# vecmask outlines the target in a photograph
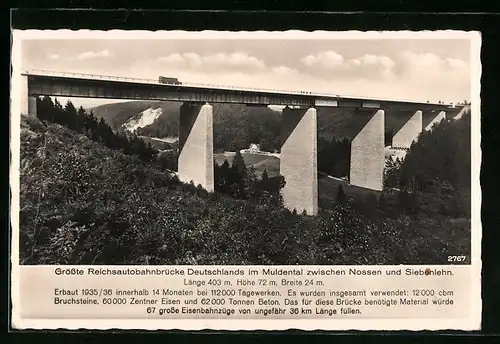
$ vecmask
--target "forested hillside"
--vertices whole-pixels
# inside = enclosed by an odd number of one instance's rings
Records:
[[[386,167],[385,186],[389,188],[394,187],[410,192],[414,198],[428,198],[422,205],[429,210],[433,209],[443,215],[462,216],[470,218],[471,200],[471,118],[469,113],[456,120],[443,120],[430,131],[422,132],[417,142],[412,145],[403,162],[390,160]]]
[[[240,104],[221,104],[215,103],[213,107],[214,115],[214,150],[219,151],[235,151],[239,149],[246,148],[252,143],[260,144],[262,150],[272,152],[280,150],[281,142],[281,113],[265,106],[259,107],[250,107]],[[153,123],[137,130],[138,135],[157,137],[178,136],[178,131],[180,102],[156,101],[137,101],[102,105],[94,108],[93,112],[97,118],[103,118],[115,131],[132,118],[137,118],[141,112],[149,108],[155,109],[161,107],[163,112]],[[363,126],[364,118],[355,115],[354,109],[344,108],[319,108],[318,113],[318,137],[330,141],[334,138],[352,140]]]
[[[273,110],[268,107],[249,107],[239,104],[213,104],[214,118],[214,152],[235,151],[246,148],[252,143],[259,143],[261,151],[279,152],[281,145],[281,113]],[[355,116],[353,109],[333,109],[323,108],[318,111],[318,159],[319,171],[338,177],[349,176],[350,146],[350,141],[360,129],[363,119]],[[122,124],[135,117],[144,109],[161,107],[163,111],[153,124],[138,129],[136,133],[143,136],[158,137],[178,136],[180,102],[149,102],[139,101],[104,105],[97,107],[93,110],[96,116],[104,118],[114,129],[118,129]],[[152,143],[160,149],[165,149],[167,145],[162,143],[158,144]],[[171,163],[167,163],[171,167],[175,166]]]
[[[20,176],[20,258],[22,264],[402,264],[432,264],[445,262],[447,255],[467,254],[470,250],[470,223],[457,221],[447,216],[422,216],[396,204],[389,205],[391,198],[372,199],[369,209],[339,189],[329,210],[322,209],[316,217],[304,216],[284,209],[276,192],[286,181],[277,179],[278,185],[261,175],[261,182],[253,184],[246,181],[253,179],[251,171],[241,172],[244,164],[237,161],[216,171],[217,193],[208,193],[200,188],[179,182],[176,177],[164,170],[146,154],[150,148],[139,139],[114,134],[107,125],[81,110],[74,111],[69,103],[64,107],[53,103],[57,116],[43,110],[38,112],[42,119],[22,117]],[[235,183],[233,172],[246,178]],[[258,192],[248,189],[247,185],[256,185]],[[230,185],[242,183],[239,189]],[[385,214],[389,207],[394,214]],[[62,118],[63,108],[67,116]]]

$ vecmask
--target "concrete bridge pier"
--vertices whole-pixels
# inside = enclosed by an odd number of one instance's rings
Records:
[[[188,183],[193,181],[196,186],[200,184],[205,189],[210,192],[214,192],[214,176],[213,153],[213,107],[207,103],[203,104],[199,103],[183,103],[180,108],[179,133],[179,147],[178,170],[178,176],[181,181]]]
[[[430,131],[434,125],[438,124],[439,123],[443,120],[446,119],[446,112],[444,111],[440,111],[437,116],[433,118],[425,128],[425,131]]]
[[[282,142],[280,158],[280,174],[285,177],[285,185],[282,191],[282,195],[285,207],[291,210],[295,209],[299,214],[305,210],[308,215],[316,215],[318,211],[318,190],[317,167],[317,112],[315,108],[294,108],[284,107],[282,115]]]
[[[37,114],[37,98],[32,96],[29,96],[28,89],[28,77],[22,74],[21,79],[21,114],[24,115],[36,116]]]
[[[422,111],[418,109],[413,115],[393,137],[392,143],[392,147],[399,148],[410,148],[411,144],[417,141],[419,135],[422,131],[423,120],[422,117]]]
[[[357,186],[380,191],[383,189],[383,172],[385,164],[384,145],[384,110],[377,110],[371,117],[363,128],[351,142],[350,180],[350,184]]]

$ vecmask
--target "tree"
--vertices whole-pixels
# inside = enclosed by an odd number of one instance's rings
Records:
[[[80,106],[77,111],[76,114],[76,127],[78,131],[83,132],[85,131],[85,125],[86,113],[85,109],[81,106]]]
[[[236,169],[238,173],[241,177],[244,177],[246,174],[247,169],[246,166],[245,162],[240,151],[237,151],[234,157],[233,156],[232,164]]]
[[[261,180],[264,182],[267,182],[269,178],[268,177],[267,169],[263,169],[265,170],[262,172]]]
[[[42,120],[46,120],[53,121],[54,113],[54,104],[52,100],[49,96],[44,96],[41,98],[37,98],[37,116]]]
[[[346,138],[338,141],[334,136],[330,141],[323,139],[318,139],[318,171],[323,173],[341,178],[349,174],[350,166],[350,141]]]
[[[420,202],[418,194],[415,192],[405,190],[401,190],[398,194],[398,201],[399,205],[404,211],[407,215],[415,214],[419,208]]]
[[[337,202],[341,204],[345,202],[346,198],[346,196],[342,185],[340,184],[337,189],[336,200]]]
[[[230,185],[233,183],[231,179],[231,168],[226,158],[221,166],[217,165],[217,168],[214,169],[215,190],[221,193],[227,194],[231,194],[231,190]]]
[[[270,133],[268,134],[264,134],[267,136],[262,137],[260,141],[259,142],[259,146],[261,151],[267,151],[271,152],[276,150],[273,140],[271,136],[272,134]]]
[[[71,101],[72,100],[68,100],[66,104],[64,109],[68,115],[75,117],[74,116],[76,115],[77,111],[74,105]]]
[[[401,163],[400,162],[399,158],[395,158],[397,159],[395,161],[392,156],[389,156],[386,160],[384,171],[384,177],[383,184],[384,188],[393,188],[399,186],[399,177],[400,171],[399,171]]]
[[[254,197],[257,191],[256,189],[257,183],[257,177],[255,168],[252,165],[248,170],[244,181],[245,191],[245,195],[249,198],[250,198]]]
[[[62,106],[59,102],[57,98],[55,98],[54,103],[54,107],[52,113],[53,114],[51,117],[50,121],[60,124],[66,125],[67,123],[65,120],[64,114],[64,110]]]

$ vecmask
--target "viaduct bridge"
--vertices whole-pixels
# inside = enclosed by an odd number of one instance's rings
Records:
[[[282,115],[282,143],[280,161],[280,171],[287,183],[282,191],[285,207],[312,215],[316,215],[318,208],[317,152],[317,108],[324,107],[355,108],[357,115],[366,117],[366,123],[351,142],[350,183],[356,186],[382,191],[384,160],[385,110],[411,112],[411,117],[393,137],[393,147],[408,148],[423,130],[428,130],[433,124],[445,118],[447,109],[456,111],[453,105],[380,99],[358,98],[308,92],[243,88],[202,84],[183,83],[179,85],[165,84],[149,79],[126,78],[98,75],[41,71],[22,72],[22,114],[36,115],[36,97],[44,95],[53,96],[139,100],[183,101],[180,110],[178,175],[182,181],[200,184],[209,191],[214,191],[213,150],[213,116],[212,103],[236,103],[251,106],[285,105]],[[432,114],[428,126],[423,125],[423,110]]]

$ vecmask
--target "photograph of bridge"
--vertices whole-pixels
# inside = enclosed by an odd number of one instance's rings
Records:
[[[10,116],[20,116],[20,189],[19,236],[21,264],[426,264],[448,264],[447,256],[465,256],[461,263],[470,264],[471,210],[471,124],[480,119],[472,112],[474,60],[471,37],[399,37],[352,39],[237,39],[238,34],[226,39],[106,39],[75,34],[74,39],[19,39],[19,59],[15,76],[20,94],[20,111]]]

